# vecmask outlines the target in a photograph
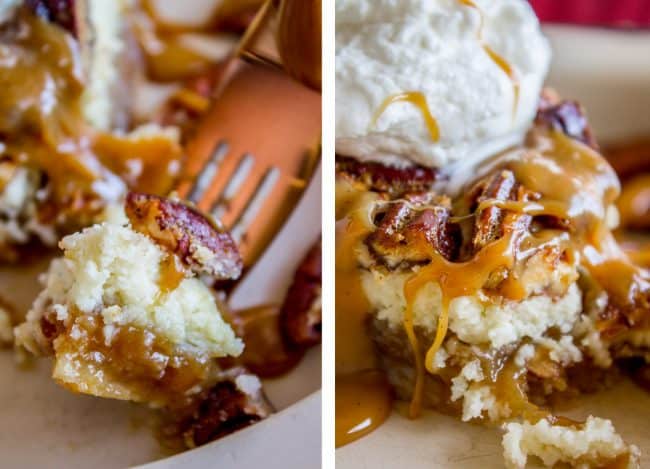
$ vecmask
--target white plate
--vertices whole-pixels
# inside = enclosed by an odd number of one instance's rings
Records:
[[[0,467],[15,468],[55,467],[76,468],[117,468],[147,463],[166,457],[153,436],[151,414],[139,405],[72,394],[55,385],[50,378],[51,362],[41,359],[32,370],[17,369],[12,351],[0,351]],[[303,469],[320,467],[321,453],[321,365],[320,348],[310,351],[297,368],[283,378],[265,381],[267,395],[279,412],[265,421],[211,444],[146,466],[150,469],[181,467],[191,469],[210,467],[266,468]],[[231,305],[236,308],[281,302],[299,262],[320,235],[321,219],[321,170],[318,169],[295,211],[246,279],[233,293]],[[18,309],[25,312],[39,288],[35,278],[47,264],[20,269],[0,269],[0,296],[10,299]]]
[[[546,29],[554,48],[554,61],[548,82],[564,96],[577,99],[586,107],[597,136],[602,142],[650,135],[650,34],[553,27]],[[461,422],[453,418],[429,412],[413,422],[395,412],[388,421],[371,435],[335,451],[337,469],[370,468],[374,469],[395,468],[494,469],[503,467],[499,430]],[[611,419],[625,440],[638,445],[643,452],[642,467],[650,467],[650,428],[647,424],[650,413],[650,395],[625,382],[620,388],[580,399],[580,407],[565,413],[584,417],[590,413]]]

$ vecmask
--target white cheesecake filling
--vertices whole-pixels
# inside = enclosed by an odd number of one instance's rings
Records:
[[[504,300],[491,300],[485,295],[463,296],[452,299],[449,304],[449,330],[456,334],[458,338],[469,344],[488,344],[492,347],[496,348],[528,338],[539,341],[550,328],[556,327],[564,334],[570,333],[579,318],[582,310],[581,293],[576,285],[572,284],[564,295],[555,299],[545,295],[532,296],[519,302]],[[409,272],[397,272],[383,273],[377,270],[362,272],[362,283],[364,291],[377,318],[386,321],[393,327],[403,327],[403,319],[407,304],[404,294],[404,284],[413,274]],[[413,306],[413,322],[416,327],[420,327],[429,333],[435,332],[442,305],[441,291],[437,283],[431,282],[422,287],[415,298]]]
[[[110,342],[111,326],[133,325],[148,330],[182,348],[215,357],[241,354],[243,343],[223,319],[210,290],[197,278],[185,278],[170,292],[161,291],[162,264],[167,254],[150,239],[126,226],[104,223],[65,238],[59,243],[64,252],[64,257],[53,261],[44,279],[45,287],[27,316],[27,322],[16,329],[17,342],[38,353],[34,340],[40,325],[40,319],[46,311],[55,311],[58,319],[64,322],[73,315],[100,315],[106,327],[104,331],[106,340]]]
[[[577,429],[556,425],[552,425],[546,420],[541,420],[534,425],[526,422],[522,423],[509,423],[505,425],[506,432],[503,437],[504,457],[506,461],[506,466],[510,469],[523,469],[526,465],[529,457],[534,456],[542,460],[546,467],[554,467],[559,463],[566,463],[574,467],[601,467],[608,462],[612,462],[618,457],[630,453],[630,461],[627,467],[631,468],[638,467],[638,450],[635,446],[628,447],[617,433],[610,420],[589,416],[582,429]]]

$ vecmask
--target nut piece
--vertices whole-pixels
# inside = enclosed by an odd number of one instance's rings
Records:
[[[337,156],[336,167],[337,172],[344,174],[367,185],[370,190],[389,193],[394,197],[399,197],[406,193],[427,191],[439,177],[437,170],[418,166],[403,168],[395,168],[372,162],[360,162],[352,158]]]
[[[297,346],[308,347],[321,343],[322,329],[321,286],[322,274],[321,241],[319,240],[306,255],[295,274],[293,282],[290,287],[281,310],[281,324],[285,338]]]
[[[195,409],[190,418],[181,423],[180,428],[185,444],[190,448],[202,445],[223,437],[257,422],[269,416],[273,410],[271,405],[264,394],[259,379],[244,368],[238,367],[226,371],[218,382],[199,397]]]
[[[487,245],[503,236],[503,222],[504,210],[495,206],[489,206],[477,212],[474,229],[474,235],[472,241],[472,247],[474,252],[478,251]],[[517,185],[514,174],[511,171],[503,170],[479,182],[471,192],[474,194],[480,192],[475,202],[480,203],[489,200],[507,201],[508,200],[516,200]]]
[[[550,90],[544,90],[540,102],[536,120],[536,124],[565,133],[568,136],[584,143],[595,149],[599,148],[598,147],[586,117],[585,111],[579,103],[575,101],[561,100],[557,94]]]
[[[378,220],[377,229],[367,238],[366,242],[372,254],[379,257],[388,267],[394,267],[403,262],[412,263],[423,263],[430,260],[433,252],[437,252],[450,261],[457,256],[460,241],[457,226],[449,222],[451,212],[450,203],[447,198],[431,194],[425,197],[420,195],[410,196],[405,199],[395,202],[389,202],[384,213],[377,213],[375,219]]]
[[[161,246],[176,255],[188,267],[197,274],[206,274],[218,280],[236,279],[241,275],[242,261],[235,242],[229,233],[224,231],[208,218],[193,208],[180,202],[152,195],[130,192],[126,197],[125,212],[132,224],[133,229],[148,236]]]

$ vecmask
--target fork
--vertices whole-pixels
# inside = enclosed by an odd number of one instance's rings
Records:
[[[287,219],[308,184],[320,158],[321,100],[319,93],[294,80],[283,70],[278,62],[279,53],[274,48],[269,26],[273,25],[273,0],[268,0],[245,35],[236,56],[228,62],[214,93],[214,99],[187,145],[187,163],[181,183],[176,189],[177,193],[220,221],[239,243],[245,267],[250,267],[260,256]]]

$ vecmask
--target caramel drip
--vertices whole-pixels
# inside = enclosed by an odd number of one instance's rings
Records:
[[[390,386],[383,373],[376,370],[368,370],[346,375],[336,375],[336,410],[335,443],[337,448],[352,442],[372,432],[386,420],[390,414],[392,406],[392,399]]]
[[[160,272],[158,282],[160,290],[160,295],[163,296],[178,288],[178,287],[185,278],[185,274],[183,268],[179,265],[179,261],[177,260],[175,255],[169,255],[160,262]]]
[[[505,73],[512,83],[513,87],[514,100],[513,111],[513,116],[516,116],[520,95],[520,86],[518,78],[511,64],[503,57],[497,53],[488,45],[486,43],[483,36],[485,19],[483,12],[473,0],[458,0],[461,4],[474,9],[480,14],[480,25],[477,34],[478,41],[485,52],[496,65]]]
[[[526,202],[493,199],[487,199],[478,204],[477,213],[490,207],[495,207],[506,210],[524,214],[536,216],[543,215],[547,215],[556,216],[563,219],[567,217],[567,206],[564,202],[554,201]]]
[[[492,273],[499,268],[510,268],[515,262],[515,246],[518,239],[514,231],[510,231],[501,238],[486,246],[477,253],[470,261],[459,263],[450,262],[434,250],[431,254],[431,262],[406,281],[404,288],[404,294],[407,306],[404,315],[403,325],[410,342],[416,362],[416,380],[409,413],[412,418],[417,417],[421,410],[423,384],[425,370],[434,374],[433,359],[442,344],[447,332],[448,322],[448,307],[452,299],[462,296],[474,294],[483,287]],[[439,285],[442,295],[442,307],[439,315],[435,340],[426,353],[425,363],[423,363],[417,338],[414,330],[413,313],[414,305],[418,293],[426,284],[435,282]]]
[[[336,188],[337,196],[337,208],[344,211],[337,223],[335,263],[336,263],[335,299],[336,331],[336,373],[350,373],[376,366],[372,343],[366,332],[366,320],[371,308],[364,293],[357,257],[357,251],[363,240],[372,230],[371,210],[376,194],[360,192],[349,183],[339,181]]]
[[[336,203],[337,215],[335,300],[336,368],[336,441],[337,447],[351,442],[372,431],[386,419],[390,412],[392,400],[387,380],[379,369],[372,342],[366,331],[367,316],[370,311],[370,305],[364,293],[358,262],[358,250],[366,236],[370,233],[374,226],[371,216],[373,204],[378,198],[377,194],[364,192],[347,181],[336,181]]]
[[[402,102],[407,102],[417,107],[423,118],[427,127],[430,137],[433,142],[437,142],[440,137],[439,128],[436,120],[429,108],[425,95],[421,92],[411,91],[413,92],[405,92],[389,96],[381,105],[373,117],[371,127],[374,127],[381,116],[391,104]]]
[[[534,424],[543,419],[553,419],[552,415],[547,411],[538,407],[529,401],[525,389],[525,375],[528,369],[515,365],[513,357],[505,363],[501,369],[495,370],[496,380],[493,386],[494,394],[498,402],[508,403],[512,415],[522,418],[529,423]]]

